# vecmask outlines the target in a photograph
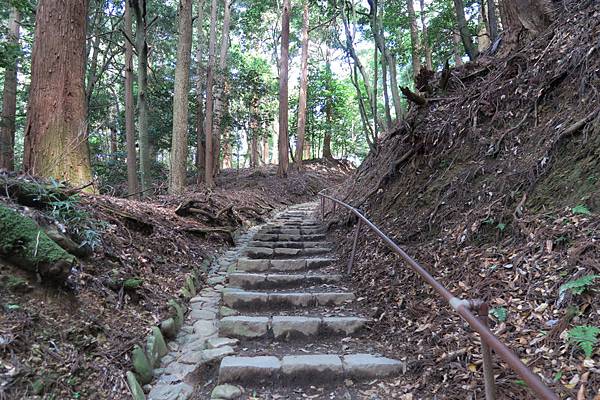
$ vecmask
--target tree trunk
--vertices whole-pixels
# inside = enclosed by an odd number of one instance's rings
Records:
[[[323,143],[323,158],[332,159],[331,142],[332,117],[333,108],[331,96],[328,96],[326,104],[326,126],[324,134]]]
[[[18,66],[16,54],[13,60],[8,60],[5,70],[3,94],[2,111],[0,122],[0,169],[14,170],[14,152],[15,130],[16,104],[17,78],[17,70]],[[18,9],[12,5],[11,9],[8,30],[7,44],[19,49],[19,31],[20,15]]]
[[[268,136],[265,135],[263,138],[263,144],[262,149],[264,164],[267,165],[269,164],[269,147]]]
[[[454,44],[453,49],[453,53],[455,64],[455,66],[462,66],[463,64],[462,55],[463,53],[461,47],[461,39],[460,35],[457,31],[453,31],[453,42]]]
[[[433,71],[432,51],[431,47],[429,43],[428,28],[425,10],[426,6],[424,0],[420,0],[421,17],[422,29],[422,45],[425,57],[425,62],[427,70]]]
[[[490,44],[489,25],[487,19],[487,8],[485,0],[480,0],[479,4],[480,10],[478,17],[478,34],[477,39],[478,49],[479,53],[483,52],[489,48]]]
[[[219,168],[221,140],[221,135],[223,115],[223,106],[227,92],[226,87],[227,63],[230,40],[229,36],[231,16],[231,0],[225,0],[224,5],[224,15],[221,42],[218,76],[218,82],[216,86],[217,93],[215,99],[214,134],[214,141],[213,145],[214,149],[213,175],[217,173]]]
[[[386,131],[390,130],[392,123],[388,90],[387,67],[386,59],[383,55],[381,60],[382,76],[382,81],[384,98],[384,102],[386,121]]]
[[[74,2],[63,0],[41,0],[37,7],[33,52],[30,91],[25,132],[24,159],[24,169],[31,174],[68,180],[74,185],[87,184],[91,179],[91,168],[87,144],[86,119],[86,103],[84,86],[87,1]]]
[[[477,50],[472,40],[471,34],[467,25],[464,9],[464,0],[453,0],[456,16],[457,24],[462,42],[466,52],[468,55],[470,60],[474,62],[478,55]]]
[[[223,154],[221,166],[221,169],[228,169],[232,167],[232,148],[230,140],[231,132],[231,128],[228,126],[224,128],[223,135],[223,146],[222,144]]]
[[[137,60],[138,98],[137,102],[138,110],[138,131],[140,162],[140,176],[142,196],[147,195],[147,191],[151,188],[152,184],[151,175],[151,153],[148,130],[148,106],[146,97],[147,93],[148,48],[146,34],[147,15],[146,10],[146,0],[128,0],[134,12],[136,20],[136,35],[135,39],[137,55]]]
[[[206,108],[204,125],[205,141],[205,183],[207,187],[214,187],[213,162],[214,155],[212,131],[213,125],[213,117],[214,77],[215,55],[216,30],[217,18],[217,0],[211,0],[211,21],[210,26],[209,49],[206,85]]]
[[[416,16],[414,8],[413,0],[407,0],[407,7],[410,25],[411,47],[413,74],[415,78],[419,75],[421,67],[420,55],[420,51],[419,34]]]
[[[197,26],[198,31],[197,35],[198,39],[198,43],[196,53],[197,70],[196,93],[197,108],[196,119],[196,139],[197,137],[196,149],[197,184],[199,184],[203,181],[204,175],[205,158],[204,133],[204,82],[203,77],[205,72],[202,63],[203,45],[204,39],[203,35],[204,13],[204,8],[205,0],[199,0],[198,3]]]
[[[171,166],[169,188],[170,194],[180,194],[184,192],[186,186],[188,145],[188,109],[189,75],[191,60],[192,30],[192,0],[180,0],[179,5],[179,26],[178,30],[179,37],[177,49],[177,57],[175,75],[173,103],[173,122],[172,133]]]
[[[300,86],[298,112],[298,118],[295,167],[299,172],[302,168],[303,152],[305,139],[306,121],[307,96],[308,76],[308,54],[309,38],[308,34],[309,22],[309,9],[308,0],[304,0],[303,7],[302,43],[301,64]]]
[[[552,0],[500,0],[499,4],[502,17],[503,28],[507,33],[505,44],[509,50],[518,45],[521,31],[524,30],[534,37],[549,26],[554,17]]]
[[[395,113],[396,119],[401,120],[403,117],[403,113],[401,99],[399,92],[399,85],[397,79],[397,74],[396,61],[394,57],[390,55],[388,58],[388,67],[390,77],[390,81],[392,97]],[[385,50],[389,55],[389,51]]]
[[[132,29],[132,20],[130,4],[128,0],[125,0],[124,31],[126,37],[124,41],[125,49],[125,80],[124,84],[125,98],[125,126],[126,136],[127,158],[128,194],[131,195],[139,192],[138,186],[137,169],[137,158],[135,144],[135,130],[134,109],[133,86],[133,48],[130,40],[133,40]]]
[[[289,37],[290,9],[291,7],[290,0],[283,0],[281,38],[281,51],[280,64],[279,87],[279,131],[278,150],[279,158],[278,163],[279,165],[277,175],[280,177],[287,177],[288,167],[289,162],[288,153],[289,140],[288,133],[288,77],[289,51]]]
[[[487,0],[487,19],[489,28],[488,31],[490,36],[490,40],[492,44],[497,40],[498,36],[498,18],[496,12],[496,5],[494,0]]]

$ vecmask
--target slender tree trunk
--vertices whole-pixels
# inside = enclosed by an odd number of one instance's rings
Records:
[[[17,71],[18,65],[17,58],[15,55],[14,59],[8,61],[5,69],[3,94],[2,111],[0,122],[0,169],[14,170],[14,152],[15,130],[16,104],[17,78]],[[8,32],[7,43],[19,49],[19,31],[20,15],[18,10],[15,6],[11,7],[8,28]]]
[[[309,37],[308,33],[309,23],[309,9],[308,0],[304,0],[303,5],[302,45],[301,62],[300,89],[299,95],[298,116],[297,136],[296,147],[296,155],[295,166],[298,171],[302,170],[303,152],[305,139],[306,119],[307,97],[308,75],[308,55]]]
[[[204,81],[205,73],[202,62],[204,37],[203,33],[204,15],[204,10],[205,0],[199,0],[197,14],[197,31],[198,43],[196,53],[197,70],[196,93],[197,108],[196,119],[196,139],[197,137],[196,150],[197,184],[202,183],[204,176],[205,157],[204,134]]]
[[[279,158],[278,177],[287,177],[289,160],[288,155],[289,138],[288,133],[288,111],[289,107],[288,90],[288,74],[289,52],[289,35],[290,13],[291,5],[289,0],[283,0],[282,18],[281,39],[280,76],[279,77],[279,131],[278,150]]]
[[[390,130],[392,123],[391,113],[390,108],[390,103],[388,91],[387,65],[386,61],[386,57],[382,56],[381,62],[382,74],[382,81],[384,98],[384,102],[386,122],[386,131]]]
[[[255,169],[258,165],[258,138],[259,134],[258,109],[258,103],[259,101],[256,93],[255,93],[250,103],[250,119],[249,123],[250,141],[250,167]]]
[[[403,113],[401,99],[399,92],[399,85],[397,79],[397,72],[396,61],[394,57],[390,55],[388,58],[388,63],[390,79],[391,90],[396,119],[401,120],[403,117]]]
[[[125,51],[125,80],[124,84],[125,98],[125,126],[126,136],[127,158],[128,194],[132,195],[139,192],[138,186],[137,167],[137,159],[135,143],[134,95],[133,94],[133,44],[129,41],[133,40],[131,8],[128,0],[125,3],[124,26],[124,32],[127,37],[124,39]]]
[[[31,174],[68,180],[75,186],[87,183],[91,180],[91,168],[87,143],[86,120],[86,102],[84,89],[87,0],[73,2],[65,0],[41,0],[37,7],[32,62],[30,91],[25,132],[24,161],[24,169]]]
[[[469,57],[470,61],[475,61],[478,55],[478,52],[472,40],[471,34],[467,25],[464,9],[464,0],[453,0],[456,16],[457,24],[462,42],[466,52]]]
[[[497,40],[498,36],[498,18],[496,12],[496,5],[494,0],[487,0],[487,19],[489,28],[490,40],[492,44]]]
[[[268,165],[269,163],[269,147],[268,136],[264,136],[263,139],[263,144],[262,148],[263,158],[265,165]]]
[[[426,7],[424,0],[420,0],[421,17],[422,29],[422,45],[425,57],[425,62],[427,70],[433,71],[432,49],[429,43],[428,28],[425,9]]]
[[[490,44],[489,25],[487,19],[487,8],[485,0],[480,0],[479,4],[480,10],[478,17],[478,28],[477,44],[479,53],[483,52],[489,48]]]
[[[137,60],[138,98],[137,102],[138,108],[138,120],[140,167],[141,188],[145,196],[152,185],[151,174],[151,153],[148,130],[148,115],[147,92],[148,48],[146,34],[147,13],[146,12],[146,0],[128,0],[134,12],[136,20],[136,35],[135,39],[137,54]]]
[[[179,24],[178,33],[179,37],[177,49],[177,58],[175,74],[173,108],[172,146],[171,151],[171,169],[169,187],[170,194],[180,194],[184,192],[186,186],[188,145],[188,94],[190,85],[189,80],[189,75],[191,60],[192,30],[192,0],[180,0],[179,5]]]
[[[211,19],[209,43],[209,49],[206,84],[206,108],[204,128],[205,136],[205,184],[209,187],[214,187],[213,163],[214,155],[212,131],[213,125],[214,70],[215,64],[215,51],[217,15],[217,0],[211,0]]]
[[[413,74],[415,78],[419,75],[421,67],[420,54],[419,32],[418,28],[417,21],[413,0],[407,0],[407,7],[410,25],[411,47]]]
[[[221,42],[218,76],[218,82],[216,86],[217,93],[215,99],[214,135],[214,151],[213,174],[217,173],[219,168],[221,141],[221,135],[223,116],[223,106],[227,93],[226,86],[228,53],[230,41],[229,33],[230,29],[231,14],[230,13],[232,0],[224,0],[224,15]]]
[[[323,158],[329,159],[333,158],[331,148],[331,140],[332,118],[333,108],[331,96],[327,97],[326,110],[326,126],[323,139]]]
[[[463,52],[462,53],[461,39],[460,35],[457,31],[453,31],[453,44],[454,42],[453,51],[453,55],[455,63],[455,66],[462,66],[463,64],[462,56]]]

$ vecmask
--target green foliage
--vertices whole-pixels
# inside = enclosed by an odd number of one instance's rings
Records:
[[[490,313],[491,315],[501,322],[505,322],[507,319],[507,310],[503,307],[498,307],[490,309]]]
[[[586,358],[591,358],[594,348],[597,343],[597,337],[600,333],[600,328],[593,326],[584,325],[580,325],[572,328],[568,331],[568,335],[569,341],[575,344],[581,348],[585,354]]]
[[[497,229],[501,231],[501,233],[502,231],[503,233],[506,228],[506,224],[502,223],[498,223],[497,225]]]
[[[600,275],[589,275],[569,282],[560,286],[559,290],[559,294],[563,293],[567,290],[571,291],[571,293],[576,294],[581,294],[594,284],[594,281],[598,278],[600,278]]]
[[[590,210],[584,205],[580,204],[572,208],[572,213],[576,215],[590,215],[592,214]]]

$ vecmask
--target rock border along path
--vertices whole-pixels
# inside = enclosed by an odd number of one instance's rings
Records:
[[[185,400],[189,398],[233,399],[241,396],[244,390],[240,385],[251,387],[270,385],[273,389],[322,384],[329,385],[342,381],[385,378],[401,373],[404,364],[399,361],[371,354],[333,354],[325,353],[307,354],[295,344],[359,335],[368,320],[359,315],[335,315],[337,307],[353,303],[355,295],[338,286],[342,279],[340,275],[321,271],[335,260],[326,256],[330,251],[323,226],[313,218],[316,202],[288,207],[267,224],[252,229],[238,239],[236,247],[226,252],[210,270],[208,282],[211,287],[203,289],[190,303],[191,310],[182,329],[176,339],[168,344],[171,350],[163,359],[159,370],[155,370],[155,383],[147,398],[151,400]],[[252,343],[260,340],[286,343],[285,349],[268,355],[249,356],[243,353]],[[206,388],[211,377],[218,384],[209,396]],[[210,376],[210,370],[217,370],[215,378]]]

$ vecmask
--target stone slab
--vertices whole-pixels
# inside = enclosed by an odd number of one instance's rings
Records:
[[[297,384],[320,382],[325,382],[342,379],[344,376],[344,372],[342,362],[339,356],[335,355],[295,355],[291,356],[283,356],[281,363],[281,376],[283,380]]]
[[[368,320],[364,318],[356,317],[323,317],[323,326],[326,331],[332,332],[338,334],[350,335],[355,333],[363,327]]]
[[[233,316],[222,318],[220,322],[219,334],[226,336],[230,336],[240,338],[254,338],[266,336],[268,331],[269,321],[269,317]]]
[[[246,308],[254,306],[258,307],[263,306],[267,303],[268,299],[268,294],[263,292],[232,291],[223,293],[223,303],[227,306],[235,309],[240,308]]]
[[[330,305],[339,305],[343,304],[348,301],[351,301],[355,299],[355,294],[348,292],[332,292],[330,293],[316,293],[314,294],[317,304],[325,306]]]
[[[381,378],[399,374],[403,372],[404,366],[402,362],[393,359],[366,354],[353,354],[343,356],[343,363],[347,376],[357,379],[362,379]]]
[[[271,324],[273,334],[275,338],[283,338],[287,339],[297,337],[305,337],[314,336],[318,334],[322,319],[313,317],[289,316],[273,316]]]
[[[248,382],[254,384],[258,382],[271,381],[272,378],[276,376],[281,368],[281,363],[276,357],[272,356],[242,357],[229,356],[224,358],[221,362],[219,370],[219,383],[238,383]]]

